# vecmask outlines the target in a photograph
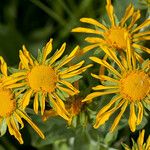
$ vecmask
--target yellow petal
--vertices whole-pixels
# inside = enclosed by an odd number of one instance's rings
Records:
[[[6,86],[8,87],[7,88],[13,89],[11,88],[16,88],[24,86],[28,84],[27,82],[22,82],[24,83],[18,83]]]
[[[75,87],[74,88],[72,84],[64,80],[62,80],[58,82],[66,86],[71,89],[71,90],[75,92],[75,94],[78,94],[79,93],[79,89],[78,91]]]
[[[8,78],[7,77],[5,81],[4,79],[3,86],[7,86],[15,83],[26,78],[25,76],[17,77],[19,78],[14,78],[10,76]]]
[[[32,95],[33,90],[31,89],[27,91],[23,97],[22,102],[22,106],[24,110],[28,104],[29,104],[31,95]]]
[[[72,96],[76,95],[75,94],[75,92],[67,88],[62,87],[58,85],[56,85],[58,89],[59,88],[62,92],[63,91],[67,93]]]
[[[142,50],[150,54],[150,49],[145,47],[141,45],[135,44],[131,45],[135,48]]]
[[[128,27],[127,27],[129,30],[134,26],[136,22],[141,16],[140,11],[138,9],[137,11],[133,13],[131,22],[130,23]]]
[[[126,9],[125,14],[121,21],[120,20],[120,25],[123,27],[126,21],[132,16],[134,12],[134,8],[132,4],[130,4]]]
[[[35,95],[33,105],[34,111],[37,115],[38,114],[38,110],[39,104],[38,99],[39,101],[38,96],[38,91]]]
[[[98,76],[101,78],[99,79],[105,81],[103,80],[108,81],[109,81],[117,83],[119,83],[119,80],[117,80],[113,78],[103,75]]]
[[[20,49],[19,54],[19,55],[22,65],[25,67],[23,68],[29,69],[29,61]]]
[[[91,64],[89,65],[88,65],[79,69],[66,74],[63,74],[63,71],[61,75],[61,73],[58,74],[60,74],[60,78],[67,79],[65,78],[70,78],[77,75],[82,73],[86,71],[88,67],[89,68],[94,65]]]
[[[104,66],[107,68],[119,77],[121,78],[121,74],[116,70],[108,63],[104,60],[102,60],[96,57],[90,57],[91,60]]]
[[[56,60],[60,58],[65,50],[66,46],[66,44],[65,42],[57,52],[55,52],[55,53],[51,58],[50,63],[49,61],[49,65],[52,65]]]
[[[42,94],[41,103],[41,115],[43,115],[45,108],[45,96],[46,95]]]
[[[99,90],[112,89],[116,89],[120,87],[118,86],[110,86],[98,85],[98,86],[91,88],[94,90]]]
[[[145,130],[141,130],[143,131],[140,133],[137,141],[139,150],[143,150],[142,146],[143,147],[144,138]]]
[[[102,38],[98,37],[88,37],[84,39],[86,40],[84,41],[94,44],[99,43],[99,47],[101,45],[105,45],[106,43]]]
[[[106,112],[102,115],[99,117],[100,116],[96,116],[96,123],[94,124],[94,128],[98,128],[99,126],[103,124],[109,119],[112,114],[122,106],[125,101],[123,99],[117,106]]]
[[[87,96],[86,98],[81,101],[83,102],[88,101],[94,99],[92,98],[98,97],[104,95],[110,94],[117,93],[120,91],[118,90],[110,90],[112,91],[100,92],[94,92],[88,95]]]
[[[71,30],[73,31],[70,32],[77,32],[88,33],[101,35],[104,33],[102,32],[101,31],[88,28],[80,27],[78,27]]]
[[[149,134],[147,141],[146,142],[146,146],[145,150],[149,150],[150,148],[150,136]]]
[[[62,60],[64,61],[62,62],[56,67],[54,68],[57,70],[72,60],[75,56],[80,48],[79,46],[76,46],[66,59]]]
[[[21,130],[24,126],[24,124],[20,116],[15,112],[14,111],[14,115],[16,119],[20,124],[21,126]]]
[[[105,46],[101,46],[101,47],[106,54],[114,61],[116,62],[116,63],[120,68],[120,69],[124,71],[125,69],[123,65],[122,65],[120,61],[117,57],[115,52],[111,49],[109,49],[109,48]],[[107,58],[107,56],[105,59],[105,56],[103,60],[105,61]]]
[[[2,56],[0,56],[0,68],[3,75],[7,76],[7,65]]]
[[[100,108],[102,109],[98,112],[97,117],[99,117],[107,111],[115,102],[119,101],[122,97],[121,95],[117,96],[119,95],[115,96],[116,97],[112,98],[110,102],[102,108]]]
[[[12,128],[13,134],[17,140],[18,140],[20,144],[23,144],[23,140],[20,133],[15,121],[13,118],[10,118],[10,123]]]
[[[105,30],[107,30],[106,26],[102,24],[96,20],[92,18],[81,18],[80,21],[86,23],[91,24],[97,26],[102,29]]]
[[[23,46],[23,52],[26,57],[29,61],[30,65],[34,66],[32,65],[34,65],[32,58],[31,58],[29,53],[24,45]]]
[[[147,32],[141,32],[134,34],[134,36],[132,37],[136,38],[141,36],[150,35],[150,31],[145,31]]]
[[[57,101],[57,102],[53,99],[52,95],[49,94],[50,101],[52,102],[54,109],[58,114],[59,115],[65,119],[65,120],[69,120],[69,115],[66,109],[65,108],[64,103],[57,97],[58,98]]]
[[[43,140],[45,137],[41,130],[34,124],[28,115],[24,112],[20,110],[16,110],[16,111],[18,114],[20,116],[26,120],[31,126],[39,135]]]
[[[134,52],[134,54],[136,58],[140,63],[144,62],[144,59],[140,56],[142,55],[137,54],[139,53]]]
[[[134,29],[131,33],[133,33],[145,27],[150,25],[150,19],[145,20],[141,25],[140,25]]]
[[[127,50],[126,48],[127,52],[126,51],[127,55],[127,61],[129,69],[132,70],[132,63],[131,62],[132,52],[130,40],[128,37],[129,36],[126,36],[127,46]]]
[[[95,44],[89,45],[85,47],[82,49],[83,53],[83,54],[99,46],[99,42],[97,45],[97,43]]]
[[[108,16],[113,27],[115,25],[114,16],[114,11],[113,7],[111,3],[111,0],[107,0],[107,3],[106,8]]]
[[[111,127],[110,131],[113,132],[114,130],[117,126],[120,120],[128,105],[128,101],[126,101],[122,107],[120,113],[118,115],[115,119]]]
[[[63,74],[68,73],[75,70],[79,68],[83,65],[84,61],[84,60],[76,64],[71,66],[63,71],[61,71]]]
[[[133,133],[136,129],[136,125],[137,119],[135,112],[135,109],[134,102],[131,102],[130,107],[130,114],[128,122],[131,130]]]
[[[137,124],[138,126],[141,122],[143,118],[143,106],[141,102],[139,102],[138,105],[138,110],[139,108],[138,113],[137,120]]]
[[[138,37],[133,39],[132,41],[134,42],[143,41],[150,40],[150,36],[141,36],[143,37]]]
[[[43,55],[42,62],[44,63],[48,55],[51,53],[52,49],[52,43],[53,39],[50,39],[50,40],[46,45],[43,50]]]

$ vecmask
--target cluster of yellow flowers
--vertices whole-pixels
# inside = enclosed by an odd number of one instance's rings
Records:
[[[141,16],[141,15],[139,10],[135,10],[133,5],[131,4],[127,7],[123,17],[119,22],[116,18],[113,7],[110,0],[107,0],[106,9],[110,23],[110,24],[105,25],[94,19],[90,18],[81,18],[80,21],[95,26],[95,28],[78,27],[72,30],[72,32],[80,32],[92,34],[84,40],[90,44],[82,49],[82,54],[83,54],[97,47],[106,54],[102,59],[91,56],[90,59],[100,65],[99,75],[91,73],[91,76],[99,80],[100,84],[92,88],[94,92],[88,95],[82,100],[74,100],[70,103],[66,102],[69,97],[79,94],[79,88],[74,84],[78,79],[74,80],[72,79],[87,70],[87,68],[92,67],[92,63],[83,67],[84,60],[74,65],[66,65],[74,58],[78,55],[80,50],[79,46],[75,47],[70,54],[61,58],[65,50],[66,44],[65,42],[51,57],[48,57],[52,50],[52,38],[42,50],[38,52],[37,60],[30,54],[24,46],[23,47],[19,54],[20,60],[19,66],[13,74],[7,72],[7,64],[1,56],[0,59],[0,67],[1,71],[0,82],[0,101],[1,105],[0,114],[0,131],[1,135],[4,135],[8,126],[9,133],[13,135],[22,145],[23,141],[19,130],[24,127],[22,119],[23,117],[43,139],[44,137],[43,133],[40,130],[31,120],[25,111],[29,104],[33,104],[33,110],[38,115],[40,107],[40,113],[45,121],[51,115],[58,115],[65,119],[70,124],[71,124],[73,116],[78,114],[83,103],[89,102],[91,103],[94,98],[105,95],[112,94],[115,96],[97,113],[94,128],[97,128],[105,123],[110,117],[113,114],[120,109],[119,113],[112,124],[110,131],[113,132],[119,123],[128,106],[130,111],[128,122],[131,131],[134,132],[137,126],[141,124],[143,117],[145,105],[150,105],[150,61],[142,59],[142,53],[150,54],[150,49],[141,45],[141,41],[150,40],[150,30],[145,31],[147,26],[150,25],[150,19],[148,19],[138,26],[134,25]],[[149,150],[150,146],[150,136],[144,146],[145,150]],[[143,141],[139,140],[137,147],[142,150]],[[46,105],[48,105],[52,108],[50,110],[46,110]],[[144,129],[139,138],[142,139],[144,135]],[[125,149],[130,149],[127,145]]]

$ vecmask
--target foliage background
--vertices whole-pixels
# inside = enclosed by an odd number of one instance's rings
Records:
[[[36,56],[38,48],[42,48],[51,36],[54,40],[54,49],[59,48],[62,43],[66,41],[67,43],[67,49],[65,53],[69,52],[78,44],[82,47],[86,44],[83,40],[85,35],[81,34],[70,33],[72,28],[80,25],[79,19],[82,17],[90,17],[100,19],[109,19],[106,17],[105,4],[105,0],[6,0],[4,1],[0,0],[0,55],[2,55],[10,66],[17,66],[19,60],[18,53],[24,43],[28,50]],[[0,138],[0,150],[18,150],[22,149],[45,150],[98,150],[105,150],[122,149],[121,144],[123,141],[127,144],[131,144],[131,137],[136,139],[138,135],[138,131],[131,133],[127,125],[127,120],[124,116],[122,123],[121,129],[113,134],[109,134],[108,131],[109,124],[113,121],[113,118],[103,127],[97,130],[93,129],[89,124],[85,127],[84,113],[80,115],[80,124],[75,128],[68,127],[64,120],[57,118],[51,118],[46,123],[42,123],[41,118],[34,115],[35,114],[30,114],[33,119],[44,132],[46,134],[47,140],[41,140],[32,130],[28,125],[21,131],[24,141],[24,145],[19,145],[13,137],[7,134]],[[90,72],[84,74],[85,77],[80,81],[81,87],[81,93],[84,88],[89,89],[97,81],[93,82],[93,78],[89,77],[89,73],[98,71],[96,66],[88,71]],[[131,1],[131,0],[114,0],[113,3],[116,9],[116,13],[119,18],[121,17],[126,7]],[[133,0],[136,8],[140,8],[143,16],[140,21],[145,20],[148,16],[147,6],[140,5],[138,0]],[[150,120],[145,119],[139,129],[145,126],[146,132],[146,138],[149,134]],[[89,105],[89,110],[98,110],[99,104],[104,106],[104,101],[102,105],[98,100]],[[94,50],[82,57],[86,59],[88,55],[95,55]],[[87,94],[91,90],[85,90],[88,92],[83,94]]]

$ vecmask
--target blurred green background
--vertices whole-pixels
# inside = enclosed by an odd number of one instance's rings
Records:
[[[67,42],[67,49],[65,53],[71,52],[71,51],[78,43],[81,47],[85,45],[85,42],[83,42],[84,36],[83,34],[70,33],[71,29],[77,26],[81,25],[79,21],[80,17],[91,17],[99,19],[102,19],[106,17],[105,4],[106,4],[105,0],[0,0],[0,54],[4,57],[7,62],[9,66],[17,66],[19,61],[19,51],[22,47],[23,44],[25,44],[28,50],[36,56],[38,48],[42,48],[50,38],[54,38],[54,49],[59,48],[63,42]],[[130,136],[137,138],[138,132],[131,134],[128,128],[123,129],[118,133],[111,135],[107,134],[107,131],[93,130],[90,124],[86,129],[79,127],[76,129],[68,128],[66,124],[63,120],[59,119],[52,119],[48,120],[44,125],[39,117],[32,115],[33,120],[42,128],[47,136],[47,140],[41,141],[28,125],[21,131],[25,144],[20,146],[17,141],[11,136],[7,132],[7,134],[0,138],[0,150],[24,150],[28,149],[33,150],[80,150],[99,150],[102,144],[104,150],[115,150],[115,148],[121,149],[121,142],[126,140],[131,144]],[[121,16],[127,6],[131,0],[115,0],[113,2],[116,8],[117,16]],[[140,5],[138,0],[132,0],[136,7],[140,6],[145,17],[147,17],[147,7]],[[146,128],[149,129],[149,123],[145,122],[147,123]],[[144,16],[141,20],[145,20]],[[105,143],[101,143],[102,140]],[[70,147],[67,145],[73,145]],[[110,147],[115,147],[114,149]]]

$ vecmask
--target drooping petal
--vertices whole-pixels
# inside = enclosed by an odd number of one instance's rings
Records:
[[[33,90],[31,89],[29,90],[25,93],[25,94],[22,99],[22,106],[24,110],[28,104],[29,104],[31,95],[32,95]]]
[[[58,97],[56,98],[58,98],[56,102],[50,93],[49,96],[50,100],[53,105],[54,110],[59,114],[57,115],[59,115],[65,119],[65,120],[69,120],[69,115],[66,109],[65,108],[64,103],[61,101],[60,101]]]
[[[24,112],[18,109],[18,110],[15,111],[18,113],[19,117],[20,116],[26,120],[31,126],[39,135],[43,140],[45,137],[41,130],[34,124],[28,115]]]
[[[33,108],[35,113],[38,114],[39,101],[38,96],[38,91],[35,95],[33,104]]]
[[[110,102],[101,109],[100,110],[97,115],[97,117],[99,117],[103,114],[116,102],[122,99],[122,96],[120,95],[116,95],[118,96],[113,97]]]
[[[143,118],[143,106],[141,102],[138,102],[138,113],[137,120],[137,124],[138,126],[141,122]]]
[[[120,101],[120,103],[115,107],[108,111],[104,113],[102,113],[104,114],[99,117],[97,115],[96,120],[96,121],[94,125],[94,128],[97,128],[102,125],[109,119],[111,115],[123,105],[125,101],[124,100]]]
[[[130,114],[128,122],[130,127],[131,131],[134,132],[136,128],[137,116],[136,118],[135,109],[134,102],[131,102],[130,107]]]
[[[110,131],[113,132],[114,130],[117,126],[120,120],[128,105],[128,101],[126,101],[122,107],[120,113],[118,115],[115,119],[111,127]]]

